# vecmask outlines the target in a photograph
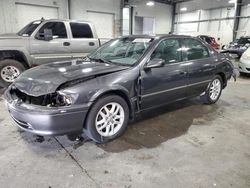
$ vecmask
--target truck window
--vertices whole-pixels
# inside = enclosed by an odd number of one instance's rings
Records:
[[[81,23],[77,23],[71,22],[70,25],[72,33],[73,38],[93,38],[93,34],[91,29],[89,25],[90,24]]]
[[[43,21],[35,21],[31,23],[30,23],[20,30],[17,34],[20,36],[29,37],[42,22]]]
[[[40,28],[38,33],[44,33],[44,29],[50,29],[52,30],[53,38],[67,38],[67,34],[65,24],[62,22],[49,22],[47,23],[46,23]]]

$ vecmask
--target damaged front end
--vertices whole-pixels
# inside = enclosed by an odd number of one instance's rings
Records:
[[[86,115],[89,108],[89,104],[83,104],[77,105],[76,100],[79,95],[71,93],[66,93],[63,91],[56,91],[52,93],[47,94],[38,96],[33,96],[26,93],[22,91],[14,86],[10,86],[5,92],[5,98],[7,107],[10,114],[12,118],[16,123],[18,127],[24,130],[41,136],[48,135],[62,135],[76,133],[81,133],[83,125],[84,119]]]
[[[32,96],[25,93],[18,89],[19,88],[12,87],[9,92],[13,99],[21,100],[23,103],[28,104],[38,105],[40,106],[55,107],[68,106],[74,103],[76,100],[78,96],[78,94],[72,93],[65,93],[61,91],[56,91],[56,92],[38,96]]]

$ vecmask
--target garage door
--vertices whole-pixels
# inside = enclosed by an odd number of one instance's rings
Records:
[[[35,5],[20,4],[16,4],[16,22],[17,28],[15,29],[19,30],[30,22],[34,20],[41,19],[42,17],[46,19],[57,19],[58,17],[58,8],[54,7],[39,6]]]
[[[94,12],[88,11],[88,21],[91,21],[95,26],[98,36],[98,37],[103,38],[113,38],[114,36],[114,14]]]

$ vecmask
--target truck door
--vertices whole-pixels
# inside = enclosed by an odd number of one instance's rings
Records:
[[[68,35],[64,22],[52,21],[48,22],[45,22],[38,31],[35,35],[34,37],[31,37],[30,42],[30,53],[34,60],[34,64],[38,65],[50,62],[71,59],[72,57],[70,50],[70,41],[68,37]],[[44,32],[45,28],[46,30],[50,30],[52,31],[53,39],[49,41],[45,41]]]
[[[99,47],[99,40],[95,34],[93,33],[93,29],[88,23],[76,22],[70,22],[69,25],[70,31],[71,29],[70,38],[71,36],[70,45],[71,51],[73,58],[77,58],[86,56],[88,54],[94,50]]]

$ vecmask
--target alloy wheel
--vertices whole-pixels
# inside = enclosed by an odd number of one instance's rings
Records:
[[[221,83],[219,79],[215,79],[211,84],[209,91],[209,93],[210,99],[214,101],[217,100],[218,96],[219,97],[221,90]]]
[[[99,111],[96,116],[95,124],[97,132],[102,136],[105,137],[110,137],[116,134],[121,128],[124,122],[125,114],[123,107],[118,103],[114,102],[112,102],[103,106]]]
[[[14,81],[20,74],[20,70],[14,66],[6,66],[2,68],[1,73],[1,78],[6,82],[14,82]]]

